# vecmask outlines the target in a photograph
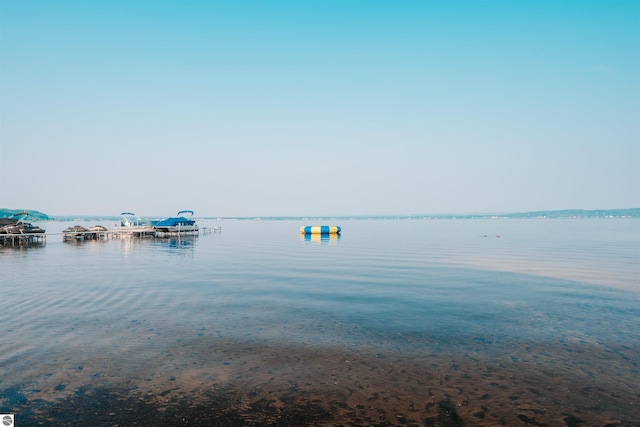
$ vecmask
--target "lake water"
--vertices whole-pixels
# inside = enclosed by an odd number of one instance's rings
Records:
[[[219,232],[178,239],[115,239],[67,243],[58,232],[79,222],[40,222],[49,234],[46,244],[16,247],[0,246],[0,413],[15,414],[16,426],[103,426],[368,425],[459,426],[465,425],[640,426],[640,218],[618,219],[373,220],[340,220],[341,238],[306,240],[298,232],[303,221],[200,221],[201,227],[223,227]]]

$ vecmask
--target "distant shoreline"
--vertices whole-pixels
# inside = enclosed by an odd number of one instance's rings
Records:
[[[201,220],[264,220],[268,221],[291,220],[302,220],[306,221],[315,220],[436,220],[467,219],[570,219],[593,218],[640,218],[640,208],[629,208],[625,209],[608,209],[586,210],[579,209],[571,210],[555,210],[507,213],[481,213],[459,214],[419,214],[377,215],[330,215],[280,216],[195,216]],[[27,221],[118,221],[122,218],[118,215],[48,215],[38,211],[0,208],[0,218],[9,217],[15,213],[24,211],[29,213]],[[163,219],[163,216],[140,216],[145,219]]]
[[[559,210],[512,213],[486,213],[464,214],[414,214],[392,215],[324,215],[314,216],[310,215],[304,216],[232,216],[228,217],[222,216],[218,217],[212,216],[195,216],[200,220],[263,220],[267,221],[296,220],[306,221],[315,220],[435,220],[468,219],[571,219],[594,218],[640,218],[640,208],[630,208],[628,209],[586,210]],[[96,220],[109,221],[120,221],[120,216],[81,215],[77,216],[49,216],[50,221],[92,221]],[[162,219],[158,216],[144,216],[141,218]]]

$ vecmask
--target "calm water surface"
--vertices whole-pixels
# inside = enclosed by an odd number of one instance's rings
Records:
[[[45,245],[0,248],[0,328],[0,412],[16,413],[16,425],[563,425],[640,425],[640,219],[498,220],[341,220],[343,235],[338,239],[306,240],[299,235],[300,221],[200,221],[201,226],[222,227],[222,231],[183,239],[117,239],[66,243],[58,233],[49,235]],[[52,222],[39,224],[51,234],[76,223]]]

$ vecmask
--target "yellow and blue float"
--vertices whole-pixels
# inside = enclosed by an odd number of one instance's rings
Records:
[[[304,226],[300,228],[300,233],[305,235],[309,234],[313,235],[317,234],[322,235],[338,235],[341,231],[341,227],[337,226]]]

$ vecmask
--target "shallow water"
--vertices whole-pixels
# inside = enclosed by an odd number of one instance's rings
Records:
[[[2,299],[0,357],[0,412],[16,414],[16,425],[308,425],[635,425],[640,422],[640,333],[640,219],[496,220],[340,221],[344,234],[338,239],[307,240],[298,235],[300,221],[201,221],[201,226],[222,227],[222,231],[183,239],[119,239],[66,243],[58,233],[49,235],[44,246],[0,247],[0,282]],[[58,232],[75,223],[54,222],[41,224],[50,233]]]

